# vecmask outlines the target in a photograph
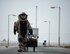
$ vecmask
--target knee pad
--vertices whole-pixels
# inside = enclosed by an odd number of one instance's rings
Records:
[[[23,47],[23,43],[19,43],[20,48],[22,45]]]
[[[23,44],[27,44],[27,42],[23,42]]]
[[[21,38],[20,36],[18,39],[19,42],[22,42],[23,40],[22,36]]]

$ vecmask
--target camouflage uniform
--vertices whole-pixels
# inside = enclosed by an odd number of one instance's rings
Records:
[[[18,20],[14,23],[14,34],[16,34],[16,31],[18,33],[19,51],[23,50],[23,51],[26,51],[26,43],[27,43],[27,33],[28,33],[28,30],[31,35],[33,32],[31,27],[29,21],[27,20],[27,14],[23,13],[18,16]],[[27,24],[26,27],[27,27],[27,32],[24,37],[24,36],[20,34],[20,23],[19,22],[22,21],[22,22],[26,21],[27,23],[26,23]],[[21,15],[26,15],[26,17],[24,18],[22,17],[22,18],[20,17]],[[23,29],[25,29],[24,27]],[[23,19],[22,18],[23,18]],[[22,26],[23,26],[23,25]]]

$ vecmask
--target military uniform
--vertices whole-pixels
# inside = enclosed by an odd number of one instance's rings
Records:
[[[33,32],[29,22],[27,19],[27,14],[25,13],[21,13],[23,14],[19,14],[18,19],[14,24],[14,33],[15,35],[17,31],[18,35],[19,48],[18,51],[26,51],[26,47],[27,39],[27,35],[28,33],[32,34]]]

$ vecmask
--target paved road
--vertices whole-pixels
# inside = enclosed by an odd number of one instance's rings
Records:
[[[17,52],[18,47],[17,49],[17,47],[12,47],[14,48],[7,48],[3,49],[5,48],[0,48],[0,54],[70,54],[70,49],[61,48],[55,47],[38,47],[36,48],[36,52],[33,52],[33,48],[29,48],[29,52],[23,52],[21,53]]]

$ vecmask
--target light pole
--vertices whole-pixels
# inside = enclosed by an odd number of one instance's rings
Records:
[[[61,10],[60,6],[58,7],[51,7],[52,9],[57,8],[59,9],[59,23],[58,28],[59,26],[58,33],[58,46],[60,46],[60,8]]]
[[[9,20],[10,16],[17,16],[13,14],[8,14],[8,48],[9,46]]]
[[[36,29],[37,27],[37,10],[38,6],[36,6]]]
[[[43,22],[48,22],[49,24],[49,41],[48,42],[50,47],[50,21],[45,21]]]

